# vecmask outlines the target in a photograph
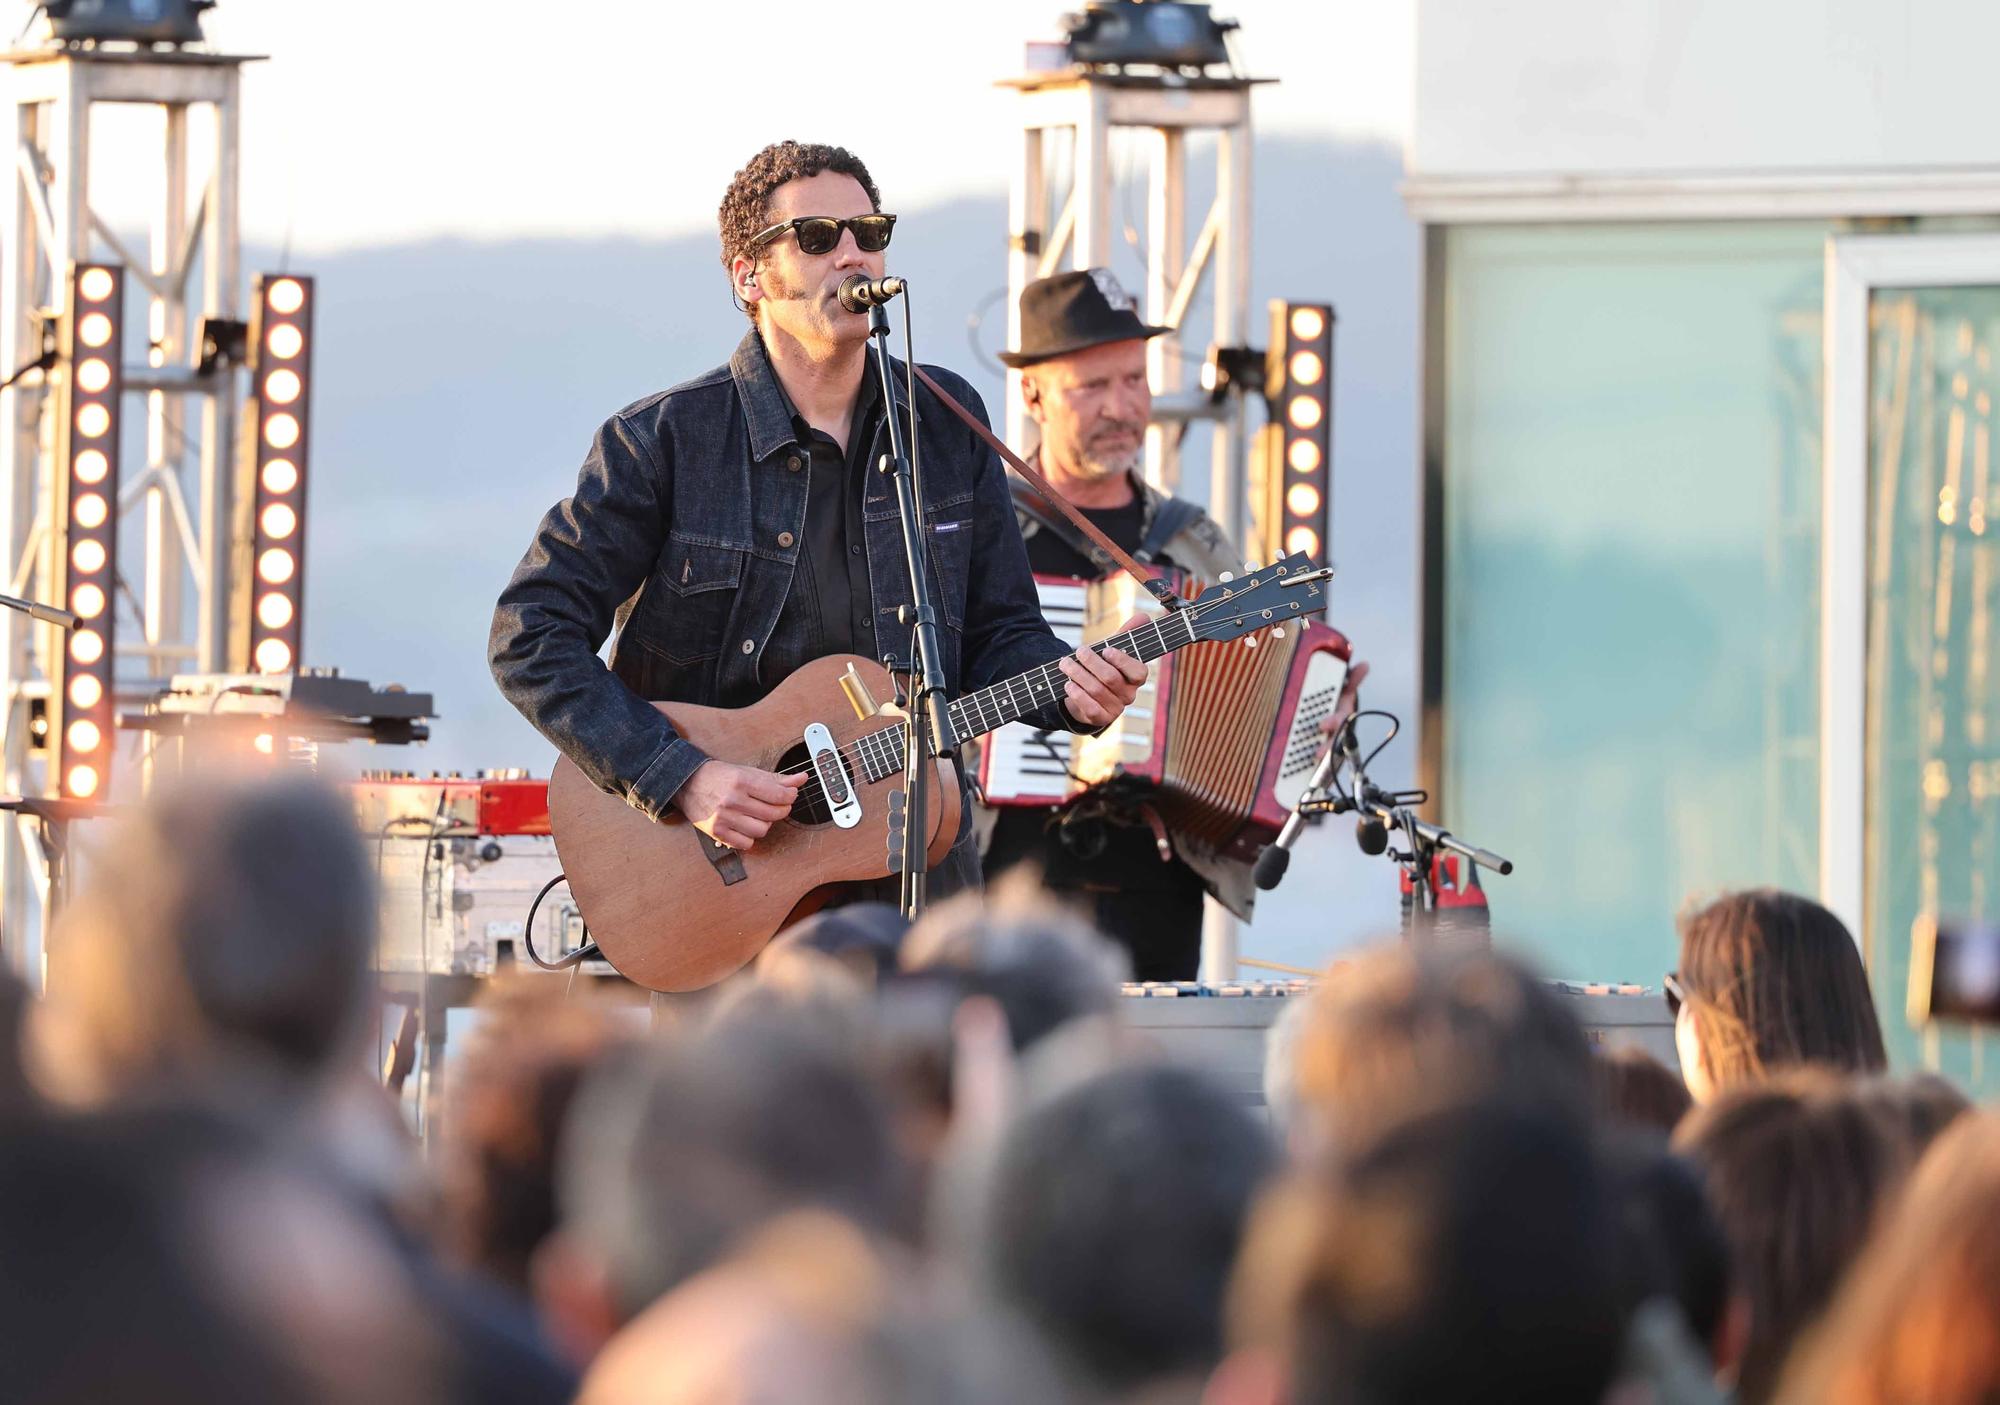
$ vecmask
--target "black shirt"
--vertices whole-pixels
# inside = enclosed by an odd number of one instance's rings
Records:
[[[1026,540],[1031,570],[1037,574],[1093,579],[1102,573],[1099,567],[1069,544],[1055,531],[1044,528]],[[1105,509],[1080,509],[1084,517],[1127,553],[1136,551],[1140,544],[1144,504],[1136,494],[1128,505]]]
[[[873,608],[861,508],[881,418],[879,385],[872,371],[863,378],[852,414],[845,455],[833,437],[813,427],[792,407],[794,429],[806,452],[809,481],[805,526],[792,586],[781,614],[781,625],[764,660],[764,677],[779,680],[804,663],[830,654],[855,653],[872,659],[879,656],[873,633]],[[774,641],[789,637],[799,640],[798,657],[781,656]],[[784,627],[794,621],[805,627],[795,630]]]

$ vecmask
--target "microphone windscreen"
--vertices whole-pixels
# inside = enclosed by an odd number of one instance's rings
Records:
[[[1363,853],[1373,856],[1382,854],[1388,846],[1388,833],[1386,825],[1377,817],[1366,816],[1356,821],[1356,840]]]
[[[1263,849],[1256,861],[1253,870],[1253,881],[1258,889],[1267,891],[1276,888],[1287,870],[1291,852],[1274,844]]]

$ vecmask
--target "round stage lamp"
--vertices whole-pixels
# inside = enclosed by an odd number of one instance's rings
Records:
[[[271,373],[266,379],[264,387],[265,400],[275,404],[289,404],[298,399],[302,389],[302,382],[297,372],[282,368]]]
[[[294,314],[302,307],[304,299],[303,286],[295,280],[287,278],[274,281],[268,288],[266,296],[268,305],[276,312],[286,315]]]
[[[1316,443],[1307,439],[1301,439],[1292,443],[1287,451],[1288,464],[1295,472],[1306,473],[1316,472],[1321,465],[1321,453]]]
[[[67,788],[71,795],[80,798],[89,798],[96,793],[99,783],[99,774],[96,768],[87,764],[72,767],[67,774]]]
[[[293,491],[299,483],[299,473],[294,463],[288,459],[278,458],[266,462],[261,470],[262,484],[266,491],[276,495],[281,495]]]
[[[291,552],[281,548],[270,548],[261,554],[258,560],[258,576],[268,584],[281,585],[291,580],[296,568],[296,561]]]
[[[303,333],[297,326],[282,324],[273,328],[267,336],[267,347],[275,359],[287,360],[297,357],[303,348],[304,340]]]
[[[109,460],[103,451],[93,448],[84,450],[77,454],[73,464],[73,473],[77,480],[86,484],[100,483],[108,474]]]
[[[266,505],[260,519],[262,529],[269,538],[283,540],[291,536],[297,528],[298,520],[296,512],[288,505],[280,503]]]
[[[108,506],[106,498],[97,493],[84,493],[77,498],[73,507],[73,515],[76,522],[85,529],[95,529],[103,525],[108,515]]]
[[[101,403],[87,403],[77,409],[76,424],[79,434],[86,438],[100,438],[108,432],[111,421],[109,408]]]
[[[1300,307],[1293,310],[1289,319],[1292,336],[1302,341],[1318,340],[1326,330],[1326,316],[1316,308]]]
[[[1312,484],[1298,483],[1292,485],[1286,492],[1286,508],[1292,515],[1303,517],[1310,516],[1318,512],[1321,504],[1320,492]]]
[[[80,719],[71,723],[66,734],[68,746],[75,751],[88,753],[98,749],[102,741],[102,734],[97,724],[89,719]]]
[[[105,646],[103,635],[93,630],[84,629],[73,632],[70,648],[71,657],[78,663],[86,666],[95,664],[103,655]]]
[[[1300,385],[1313,385],[1319,382],[1324,372],[1324,363],[1318,355],[1311,351],[1298,351],[1290,358],[1289,373],[1293,382]]]
[[[255,652],[255,661],[259,671],[267,673],[279,673],[288,670],[292,663],[292,651],[284,641],[268,637],[258,645]]]
[[[87,347],[96,348],[105,346],[110,342],[114,329],[111,319],[103,313],[94,312],[85,315],[78,321],[77,338]]]
[[[115,281],[110,271],[103,268],[90,268],[82,272],[78,282],[78,294],[84,301],[99,302],[109,297],[115,289]]]
[[[101,358],[93,357],[81,362],[77,368],[77,386],[84,392],[94,394],[104,391],[110,385],[111,371],[109,362]]]
[[[1298,526],[1291,529],[1286,535],[1286,548],[1288,552],[1305,554],[1316,558],[1320,545],[1318,534],[1313,529],[1303,526]]]
[[[86,710],[95,708],[103,697],[103,686],[99,679],[90,674],[79,674],[70,681],[68,692],[69,700],[74,707]]]
[[[300,426],[296,416],[282,412],[270,416],[266,421],[264,431],[265,442],[272,448],[283,450],[292,447],[300,438]]]
[[[103,569],[107,559],[107,550],[103,542],[93,539],[86,539],[76,543],[72,549],[72,563],[76,570],[83,574],[93,574]]]
[[[1318,426],[1323,416],[1323,411],[1319,402],[1311,396],[1299,395],[1291,399],[1287,412],[1290,423],[1295,427],[1302,430],[1309,430]]]
[[[285,628],[292,620],[294,612],[292,601],[281,592],[268,592],[260,598],[257,610],[259,621],[268,629],[277,630]]]
[[[78,586],[71,595],[70,607],[73,612],[84,619],[93,619],[102,614],[106,603],[105,591],[99,586],[91,583],[85,583]]]

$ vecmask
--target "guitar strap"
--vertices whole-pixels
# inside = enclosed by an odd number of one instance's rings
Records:
[[[1009,465],[1051,507],[1118,566],[1140,583],[1163,607],[1174,611],[1185,607],[1186,602],[1155,572],[1143,567],[1077,510],[1037,471],[1006,446],[981,420],[947,393],[921,366],[913,367],[916,377]]]

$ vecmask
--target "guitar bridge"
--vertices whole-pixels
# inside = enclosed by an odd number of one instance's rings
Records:
[[[813,768],[835,825],[844,829],[854,828],[861,820],[862,810],[849,772],[829,729],[821,723],[807,725],[803,737]]]

